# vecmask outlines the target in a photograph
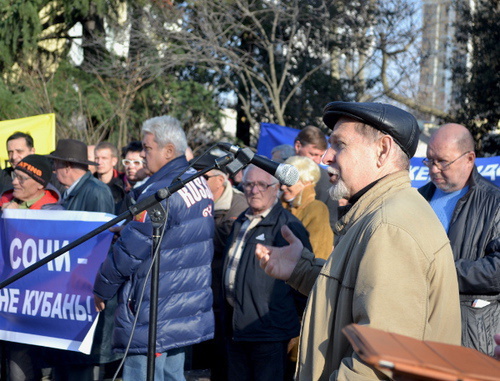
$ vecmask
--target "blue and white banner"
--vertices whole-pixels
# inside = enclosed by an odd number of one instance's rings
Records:
[[[288,127],[267,123],[261,123],[261,130],[257,150],[258,154],[271,158],[271,152],[272,148],[278,145],[285,144],[294,145],[295,138],[300,130]],[[491,182],[500,187],[500,155],[495,157],[481,158],[476,158],[476,165],[480,174]],[[426,184],[429,180],[429,170],[422,162],[423,158],[412,158],[410,163],[411,167],[410,171],[410,175],[412,182],[412,186],[418,188]]]
[[[93,324],[97,316],[94,306],[92,290],[94,279],[100,265],[107,255],[113,234],[107,230],[103,232],[0,290],[0,339],[16,342],[89,353],[93,336]],[[116,216],[104,213],[56,210],[24,210],[6,209],[0,219],[0,276],[3,281],[107,222]]]
[[[499,155],[494,157],[482,158],[476,158],[475,163],[480,174],[491,182],[500,187],[500,159]],[[425,158],[417,158],[415,157],[410,160],[411,169],[410,167],[410,177],[412,181],[412,186],[418,188],[426,184],[429,180],[429,168],[424,165],[422,161]]]

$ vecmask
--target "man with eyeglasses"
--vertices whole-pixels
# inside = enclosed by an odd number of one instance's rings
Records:
[[[475,165],[474,140],[468,129],[460,124],[444,124],[432,135],[427,148],[427,157],[423,162],[429,169],[431,182],[418,190],[428,200],[447,232],[452,247],[459,284],[462,324],[462,345],[476,349],[489,355],[494,355],[494,334],[500,333],[500,189],[479,174]]]
[[[289,212],[284,209],[278,201],[279,184],[278,180],[265,171],[252,165],[244,171],[242,185],[249,208],[235,220],[228,242],[223,277],[226,306],[228,313],[228,322],[232,323],[232,332],[228,332],[228,380],[284,380],[288,346],[291,339],[299,336],[299,317],[302,311],[296,309],[296,301],[299,305],[304,302],[303,297],[296,293],[283,281],[269,278],[259,266],[254,254],[257,243],[279,246],[285,246],[286,242],[279,231],[285,224],[295,233],[306,247],[311,248],[307,233],[301,222]]]
[[[12,179],[13,189],[5,192],[0,199],[0,205],[2,210],[7,208],[24,209],[47,209],[49,205],[58,204],[61,198],[60,193],[49,183],[52,173],[52,166],[49,160],[45,157],[40,155],[33,154],[27,156],[18,162],[14,169]],[[62,209],[61,205],[58,209]]]

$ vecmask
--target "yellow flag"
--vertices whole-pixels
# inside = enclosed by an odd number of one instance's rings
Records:
[[[23,118],[3,121],[0,121],[0,163],[2,168],[4,168],[8,165],[8,156],[6,146],[7,138],[15,132],[22,132],[30,134],[33,138],[34,141],[35,153],[43,155],[48,154],[55,150],[55,114],[51,113],[52,114],[47,114]]]

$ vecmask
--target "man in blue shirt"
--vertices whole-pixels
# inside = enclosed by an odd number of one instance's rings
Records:
[[[429,167],[431,182],[418,190],[430,203],[446,230],[453,250],[459,285],[462,323],[462,345],[476,349],[489,355],[494,355],[494,334],[500,331],[500,189],[479,175],[475,165],[474,139],[466,127],[458,124],[445,124],[432,135],[428,145],[427,154],[424,164]]]

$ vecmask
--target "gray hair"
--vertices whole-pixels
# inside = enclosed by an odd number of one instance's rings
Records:
[[[281,145],[275,146],[271,151],[271,155],[273,156],[275,161],[282,163],[284,162],[290,157],[295,155],[295,148],[288,144],[283,144]],[[274,157],[276,153],[278,157]]]
[[[184,155],[188,146],[186,136],[178,119],[170,116],[159,116],[161,117],[156,117],[146,120],[143,124],[141,132],[144,137],[144,133],[151,133],[154,137],[155,141],[160,147],[164,147],[169,144],[172,144],[175,148],[177,156]]]

